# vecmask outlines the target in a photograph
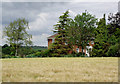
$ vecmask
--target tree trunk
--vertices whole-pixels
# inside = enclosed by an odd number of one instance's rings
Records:
[[[15,56],[18,56],[18,44],[17,46],[18,42],[18,40],[16,44],[16,49]]]
[[[16,50],[15,55],[16,57],[18,55],[18,51],[16,46]]]

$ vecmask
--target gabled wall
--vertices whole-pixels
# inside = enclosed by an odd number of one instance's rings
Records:
[[[72,48],[70,52],[69,50],[70,55],[72,52],[73,51],[78,52],[75,50],[79,47],[77,45],[73,45],[73,50]],[[50,46],[53,42],[52,42],[54,38],[49,38],[48,41],[48,50]],[[90,41],[89,44],[89,46],[93,47],[94,43],[94,41],[92,45],[92,41]],[[83,50],[81,46],[79,48],[79,52],[83,52]],[[84,53],[86,53],[87,49],[86,51],[86,46],[84,49]]]
[[[48,39],[48,50],[49,48],[52,43],[52,39]]]

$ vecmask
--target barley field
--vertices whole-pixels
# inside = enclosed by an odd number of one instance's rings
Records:
[[[118,58],[114,58],[110,57],[106,58],[100,57],[102,58],[16,58],[6,59],[2,59],[2,81],[5,82],[118,82]]]

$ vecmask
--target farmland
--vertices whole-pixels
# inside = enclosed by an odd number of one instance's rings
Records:
[[[103,58],[105,57],[98,58],[100,57],[92,58],[74,58],[70,57],[72,58],[16,58],[6,59],[2,59],[2,81],[5,82],[117,82],[118,80],[118,58],[113,57]]]

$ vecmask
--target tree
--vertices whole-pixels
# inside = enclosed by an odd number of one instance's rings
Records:
[[[111,13],[108,17],[108,22],[109,20],[108,25],[108,31],[110,32],[107,32],[111,35],[109,36],[115,38],[113,39],[115,40],[111,41],[113,45],[114,44],[117,42],[117,43],[120,42],[120,13],[118,13],[114,15],[112,14]]]
[[[7,26],[4,28],[4,34],[7,38],[7,42],[12,46],[12,51],[16,52],[15,53],[15,56],[19,56],[17,55],[21,53],[18,53],[19,50],[22,45],[26,45],[25,46],[33,44],[32,43],[31,39],[32,37],[33,36],[27,33],[27,29],[29,29],[28,22],[27,20],[23,19],[19,19],[21,18],[17,19],[17,20],[12,22]]]
[[[10,50],[10,46],[9,46],[6,44],[5,43],[2,47],[2,53],[6,55],[9,55],[11,51]]]
[[[93,32],[95,28],[97,19],[96,20],[95,16],[92,15],[86,11],[81,14],[82,15],[78,14],[74,19],[75,20],[70,20],[68,23],[69,27],[68,25],[68,30],[67,34],[69,38],[69,43],[74,44],[72,45],[77,45],[78,47],[82,46],[83,49],[86,48],[86,44],[87,45],[90,40],[91,42],[91,38],[94,37],[94,33]]]
[[[107,55],[113,57],[119,57],[120,55],[120,44],[116,43],[115,45],[111,45],[108,50]]]
[[[94,33],[95,33],[95,45],[93,46],[93,50],[92,55],[96,57],[96,56],[100,57],[105,56],[107,56],[106,53],[107,52],[110,45],[108,42],[109,36],[107,27],[106,22],[105,15],[104,13],[103,19],[102,17],[98,23],[97,22],[98,27],[96,29]]]
[[[69,14],[68,16],[69,11],[64,12],[66,13],[62,13],[64,14],[59,17],[59,21],[58,24],[54,25],[55,27],[55,28],[54,32],[58,34],[55,38],[55,42],[53,44],[51,49],[53,52],[52,51],[52,56],[58,56],[56,57],[61,56],[62,56],[66,54],[68,54],[68,53],[71,49],[70,50],[70,45],[64,43],[66,43],[67,42],[66,37],[67,39],[66,32],[66,28],[67,24],[66,24],[68,20],[69,22]]]
[[[110,46],[108,51],[107,54],[113,56],[120,56],[120,46],[119,48],[120,44],[120,13],[119,12],[115,14],[116,15],[110,14],[108,17],[108,22],[109,20],[108,25],[108,32],[110,36],[109,37],[109,42],[111,46]]]

